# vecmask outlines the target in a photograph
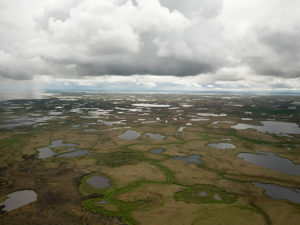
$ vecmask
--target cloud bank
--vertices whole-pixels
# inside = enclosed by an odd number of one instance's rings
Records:
[[[46,76],[52,79],[71,79],[75,80],[92,79],[112,79],[116,76],[126,77],[133,76],[141,80],[152,75],[153,85],[167,81],[171,84],[188,80],[191,87],[221,86],[225,88],[250,88],[257,83],[271,82],[269,88],[277,88],[296,89],[300,88],[293,82],[298,81],[300,74],[300,1],[294,0],[287,2],[283,0],[222,0],[150,0],[41,0],[14,0],[8,1],[0,0],[0,30],[1,34],[0,39],[0,80],[35,80]]]

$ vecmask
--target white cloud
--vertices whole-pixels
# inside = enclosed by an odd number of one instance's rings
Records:
[[[150,88],[160,88],[163,84],[174,85],[175,89],[179,87],[203,90],[209,86],[213,88],[246,88],[297,89],[300,73],[300,1],[294,0],[287,2],[283,0],[223,0],[201,0],[197,1],[191,0],[80,0],[14,0],[8,1],[0,0],[0,32],[5,35],[0,35],[0,75],[3,79],[28,80],[46,75],[53,84],[53,79],[70,81],[75,78],[77,85],[92,86],[94,81],[110,83],[129,83]]]

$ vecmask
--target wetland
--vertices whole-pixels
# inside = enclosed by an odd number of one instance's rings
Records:
[[[299,128],[300,110],[300,96],[294,95],[267,96],[263,95],[166,94],[76,93],[56,93],[47,95],[40,99],[13,99],[0,102],[0,224],[12,225],[25,224],[34,224],[137,225],[163,224],[182,225],[238,225],[242,224],[275,225],[298,225],[300,218],[300,132]]]

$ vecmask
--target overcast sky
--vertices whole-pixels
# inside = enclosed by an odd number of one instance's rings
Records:
[[[243,90],[300,91],[300,0],[153,0],[0,0],[0,87],[1,91],[31,89],[93,89],[152,90],[192,90],[196,91],[215,90]]]

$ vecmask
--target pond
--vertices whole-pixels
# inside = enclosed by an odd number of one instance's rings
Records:
[[[219,194],[215,194],[214,197],[216,200],[222,201],[222,199]]]
[[[69,143],[63,143],[64,141],[64,139],[57,139],[59,140],[52,141],[50,146],[48,146],[52,148],[65,147],[73,147],[77,146],[77,144]]]
[[[99,204],[108,204],[108,202],[103,200],[104,201],[99,201],[95,203]]]
[[[190,164],[203,164],[205,163],[201,160],[202,156],[198,155],[194,155],[196,154],[193,155],[189,155],[185,157],[176,156],[172,159],[184,161]]]
[[[53,148],[65,148],[67,149],[62,149],[59,151],[63,152],[67,152],[68,153],[61,154],[56,157],[58,158],[71,157],[75,157],[83,155],[90,155],[90,152],[87,150],[83,150],[76,148],[77,144],[71,143],[64,143],[64,139],[60,139],[52,141],[50,145],[45,147],[39,148],[36,150],[40,152],[39,153],[38,158],[41,159],[50,158],[58,154],[54,151],[53,152]]]
[[[163,148],[154,148],[149,151],[156,154],[160,154],[166,151],[165,150],[164,148]]]
[[[204,197],[207,197],[208,196],[207,192],[202,191],[204,192],[200,192],[199,191],[198,196]]]
[[[259,152],[255,153],[239,153],[237,156],[248,162],[252,163],[271,170],[283,173],[289,175],[300,175],[300,164],[296,164],[289,160],[278,156],[277,157],[276,153],[268,152]]]
[[[300,189],[294,189],[280,186],[272,184],[265,184],[257,182],[254,182],[252,183],[259,187],[264,189],[265,190],[265,194],[273,199],[280,200],[286,200],[291,201],[291,202],[300,204]]]
[[[147,136],[154,140],[160,140],[160,141],[165,139],[166,137],[160,134],[148,133],[146,133]]]
[[[159,104],[145,103],[141,103],[139,104],[132,104],[133,106],[138,107],[154,108],[167,108],[171,106],[172,105],[164,104]]]
[[[62,154],[57,156],[57,158],[63,158],[68,157],[66,158],[71,157],[76,157],[84,155],[91,155],[91,154],[88,150],[84,150],[78,149],[78,150]]]
[[[185,127],[180,127],[176,130],[179,132],[182,132],[183,131]]]
[[[33,202],[37,200],[37,194],[32,190],[21,190],[9,194],[7,195],[7,199],[3,202],[0,203],[0,206],[4,206],[3,210],[6,211],[11,211],[20,207],[28,204]]]
[[[214,117],[223,117],[228,115],[226,114],[221,114],[207,113],[197,113],[197,115],[207,117],[211,117],[209,116]]]
[[[130,130],[128,130],[122,134],[121,133],[118,137],[119,139],[128,140],[135,140],[141,136],[138,132]]]
[[[224,150],[225,149],[232,149],[236,148],[236,146],[232,144],[228,143],[211,143],[207,144],[208,147],[212,147],[212,148]]]
[[[92,187],[97,189],[102,188],[106,188],[111,186],[110,180],[107,178],[102,176],[96,175],[95,175],[91,177],[87,179],[86,178],[86,183],[87,183],[92,186]]]
[[[100,130],[95,129],[85,129],[82,131],[87,132],[96,132]]]
[[[292,134],[300,134],[300,127],[295,123],[282,122],[272,121],[261,121],[262,126],[256,125],[242,124],[240,123],[230,127],[239,130],[243,130],[251,128],[256,130],[260,132],[267,133],[272,133],[279,134],[283,133]]]
[[[44,147],[37,149],[39,152],[38,158],[40,159],[49,158],[55,155],[56,153],[48,146],[46,147]]]
[[[211,119],[205,118],[193,118],[191,119],[190,120],[190,121],[194,122],[203,121],[207,121]]]

